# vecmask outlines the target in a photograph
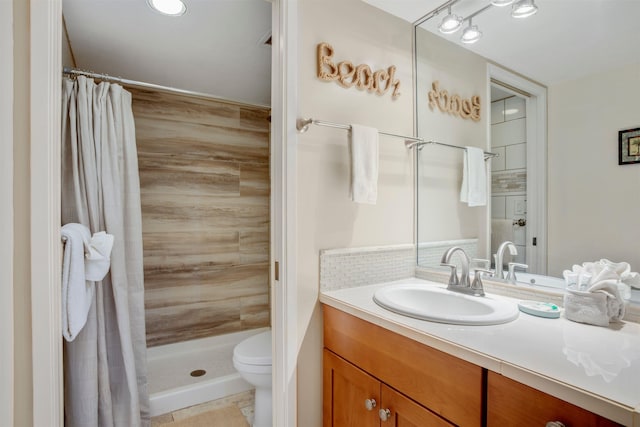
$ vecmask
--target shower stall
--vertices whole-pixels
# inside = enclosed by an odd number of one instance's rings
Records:
[[[131,93],[135,126],[141,201],[148,380],[151,417],[252,389],[232,367],[232,353],[234,346],[248,336],[262,331],[270,325],[269,280],[270,236],[269,107],[250,105],[128,80],[114,79]],[[67,75],[85,74],[98,79],[115,80],[107,76],[67,69]]]

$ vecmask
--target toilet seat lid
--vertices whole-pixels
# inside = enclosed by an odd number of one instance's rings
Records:
[[[266,331],[250,337],[244,340],[235,346],[233,354],[234,360],[241,363],[249,365],[272,365],[271,330]]]

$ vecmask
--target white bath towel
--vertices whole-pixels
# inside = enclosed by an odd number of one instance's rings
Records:
[[[378,148],[378,129],[360,125],[352,124],[351,127],[351,197],[354,202],[359,203],[376,204],[377,198],[378,168],[379,159]]]
[[[91,235],[89,229],[85,226],[74,222],[63,226],[61,230],[61,234],[64,245],[62,276],[62,334],[67,341],[73,341],[85,325],[87,317],[93,298],[93,282],[86,281],[85,274],[85,248],[89,246]]]
[[[487,185],[486,170],[484,158],[484,152],[481,148],[467,146],[465,150],[463,164],[463,176],[460,194],[460,201],[468,204],[469,207],[480,206],[485,206],[487,203]]]

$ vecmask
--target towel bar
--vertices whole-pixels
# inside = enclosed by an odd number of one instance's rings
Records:
[[[465,150],[466,152],[466,147],[433,141],[426,141],[422,138],[413,137],[379,131],[379,134],[399,138],[404,139],[406,147],[409,149],[416,147],[420,150],[426,145],[432,144]],[[296,124],[297,130],[301,133],[306,132],[311,124],[320,126],[329,127],[347,130],[351,130],[351,125],[330,122],[314,119],[313,118],[305,119],[299,118]],[[498,157],[500,154],[484,151],[485,160],[489,158]]]

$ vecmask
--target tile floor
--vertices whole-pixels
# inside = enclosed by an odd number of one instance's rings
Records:
[[[253,420],[254,390],[234,395],[175,411],[171,413],[160,415],[152,418],[151,423],[151,427],[170,427],[172,422],[181,421],[185,419],[208,411],[219,410],[233,404],[238,408],[245,418],[247,422],[247,426],[250,426]],[[226,427],[223,425],[218,426],[209,426],[212,427]]]

